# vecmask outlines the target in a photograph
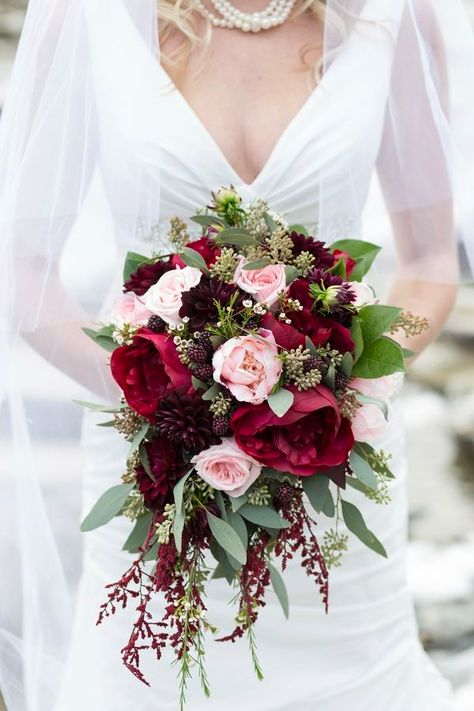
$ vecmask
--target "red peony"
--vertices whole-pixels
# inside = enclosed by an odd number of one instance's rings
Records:
[[[156,437],[145,445],[150,468],[151,477],[143,466],[139,465],[135,471],[138,488],[144,498],[145,506],[150,509],[162,508],[165,504],[173,502],[173,489],[178,480],[185,474],[188,468],[179,449],[170,441],[162,437]]]
[[[209,268],[217,259],[221,252],[221,248],[216,245],[215,241],[206,236],[195,241],[189,242],[186,246],[198,252],[204,259]],[[171,261],[174,267],[178,266],[182,268],[185,264],[178,253],[171,258]]]
[[[333,253],[337,263],[341,259],[343,259],[345,264],[346,272],[346,276],[349,278],[355,267],[356,267],[357,263],[354,259],[352,259],[348,253],[342,250],[336,249]]]
[[[172,339],[165,334],[155,333],[147,329],[142,329],[136,334],[132,345],[124,345],[113,352],[111,358],[111,369],[114,378],[122,390],[129,406],[142,416],[150,418],[156,410],[162,398],[167,392],[176,388],[190,389],[191,385],[191,372],[180,360]]]
[[[288,412],[282,417],[275,415],[266,401],[258,406],[247,404],[241,405],[235,411],[231,420],[231,427],[239,447],[246,453],[265,465],[282,472],[292,473],[298,476],[310,476],[320,471],[325,471],[345,463],[354,444],[354,438],[349,420],[341,417],[335,397],[326,386],[319,386],[300,393],[295,387],[287,388],[294,393],[294,403]]]
[[[305,345],[305,336],[309,337],[315,346],[322,346],[328,343],[341,353],[353,352],[355,347],[349,329],[332,319],[327,318],[317,313],[312,312],[305,308],[301,311],[290,312],[291,325],[283,323],[270,313],[266,314],[261,321],[261,325],[272,332],[278,345],[286,350],[296,348],[301,345]]]

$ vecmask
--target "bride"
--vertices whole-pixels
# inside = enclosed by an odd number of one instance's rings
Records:
[[[3,121],[0,146],[0,218],[2,225],[2,320],[3,391],[14,453],[2,481],[2,563],[10,573],[0,597],[0,687],[9,711],[169,711],[178,709],[176,676],[167,659],[144,669],[152,688],[141,685],[121,665],[120,650],[126,641],[133,610],[126,610],[98,629],[94,622],[107,585],[127,567],[128,554],[120,551],[131,523],[123,517],[85,537],[80,584],[71,610],[63,564],[70,552],[51,533],[51,522],[64,512],[50,489],[39,484],[50,463],[42,458],[36,419],[21,398],[29,373],[19,354],[19,339],[96,396],[112,403],[119,395],[109,380],[103,354],[83,336],[80,327],[107,315],[111,299],[120,287],[120,264],[125,252],[166,247],[166,225],[170,215],[191,215],[218,186],[233,184],[246,203],[262,197],[291,223],[307,225],[327,240],[364,236],[362,217],[372,179],[377,174],[393,229],[380,280],[390,302],[430,320],[429,332],[403,340],[402,345],[419,355],[438,334],[453,304],[460,279],[456,245],[464,239],[465,270],[472,256],[472,117],[462,113],[462,103],[474,90],[462,81],[474,70],[474,44],[460,2],[451,0],[448,10],[435,0],[158,0],[31,0]],[[392,454],[394,472],[390,507],[365,507],[369,529],[383,532],[389,560],[378,558],[353,539],[343,566],[332,573],[330,613],[326,616],[301,568],[291,565],[287,577],[291,604],[290,621],[283,620],[277,601],[271,595],[256,627],[265,680],[253,679],[244,642],[223,646],[208,640],[211,699],[202,697],[197,683],[188,687],[189,710],[246,708],[252,711],[447,711],[452,708],[449,686],[431,666],[419,643],[405,571],[407,509],[405,491],[406,464],[399,402],[393,398],[390,429],[379,445]],[[85,284],[95,312],[87,314],[60,279],[60,258],[86,197],[101,185],[116,243],[103,272],[87,271],[96,255],[83,255],[76,281]],[[83,417],[80,446],[84,458],[83,513],[120,476],[125,450],[91,412]],[[228,587],[213,580],[209,593],[210,619],[225,630],[231,618]],[[68,411],[67,396],[54,391],[58,424]],[[109,220],[102,218],[92,241],[100,242]],[[47,365],[38,364],[35,380],[48,376]],[[68,528],[77,529],[80,519],[73,516]],[[358,492],[349,494],[364,508]]]

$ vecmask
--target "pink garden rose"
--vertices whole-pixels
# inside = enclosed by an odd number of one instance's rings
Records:
[[[150,311],[159,316],[168,324],[174,326],[183,321],[178,314],[182,305],[182,294],[198,284],[202,275],[201,270],[187,266],[183,268],[177,268],[169,271],[162,275],[158,281],[147,291],[143,297],[144,304]]]
[[[228,388],[238,401],[259,404],[266,400],[279,379],[282,368],[282,363],[278,358],[278,348],[273,335],[269,330],[260,329],[258,335],[249,335],[230,339],[217,349],[213,357],[214,380]]]
[[[194,456],[191,461],[195,466],[197,472],[201,478],[214,488],[226,492],[229,496],[236,497],[243,495],[259,476],[261,472],[261,464],[240,449],[233,437],[223,439],[221,444],[214,445]]]
[[[246,262],[246,259],[241,259],[235,273],[234,278],[235,283],[243,290],[253,295],[256,301],[271,306],[278,300],[278,294],[287,290],[285,271],[285,266],[282,264],[269,265],[259,269],[249,270],[242,269]]]
[[[145,305],[142,300],[133,293],[129,292],[122,295],[114,302],[110,319],[111,323],[120,329],[126,324],[131,324],[139,326],[145,325],[152,314],[150,310]]]
[[[378,405],[370,403],[364,403],[357,411],[351,422],[354,436],[357,441],[369,443],[381,437],[385,433],[387,426],[387,422],[381,409]],[[379,399],[387,403],[395,394],[397,387],[397,378],[393,376],[387,376],[374,379],[355,378],[350,381],[349,386],[354,389],[367,396]]]

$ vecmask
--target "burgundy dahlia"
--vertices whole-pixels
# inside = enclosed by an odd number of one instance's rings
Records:
[[[189,452],[200,451],[219,441],[213,431],[213,417],[209,410],[207,403],[203,400],[199,394],[187,394],[183,391],[177,390],[166,396],[161,402],[155,414],[155,421],[161,435]]]
[[[331,267],[336,263],[336,259],[329,249],[325,246],[324,242],[316,240],[313,237],[304,235],[294,231],[290,235],[290,237],[293,242],[293,254],[297,256],[304,252],[308,252],[315,257],[315,266],[327,269]]]
[[[165,261],[159,260],[153,263],[145,263],[139,267],[136,271],[132,273],[124,285],[124,292],[133,292],[138,296],[142,296],[147,292],[149,288],[157,282],[163,274],[174,268],[169,260]]]
[[[198,284],[182,295],[182,304],[179,314],[181,318],[188,317],[190,328],[195,331],[203,329],[207,323],[215,323],[218,319],[218,314],[215,302],[217,301],[224,307],[229,305],[234,294],[238,293],[236,305],[236,310],[243,308],[241,303],[244,298],[243,294],[234,285],[226,283],[216,278],[210,278],[204,275]]]
[[[176,483],[186,472],[187,466],[182,457],[180,449],[176,447],[174,443],[161,436],[153,439],[145,445],[150,467],[150,475],[140,464],[135,471],[138,487],[144,498],[145,506],[153,511],[173,501],[173,489]]]

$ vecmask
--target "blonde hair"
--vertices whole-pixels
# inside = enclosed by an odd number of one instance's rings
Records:
[[[175,66],[179,73],[184,70],[191,53],[198,45],[206,49],[209,44],[212,30],[211,24],[207,22],[207,29],[204,37],[199,36],[196,31],[193,10],[193,0],[157,0],[159,24],[160,45],[165,46],[171,35],[176,36],[176,30],[178,42],[173,44],[172,49],[164,52],[165,61]],[[291,16],[296,17],[310,10],[319,21],[324,22],[325,16],[325,0],[298,0]],[[300,57],[304,66],[310,68],[306,61],[307,54],[320,47],[306,45],[301,50]],[[313,63],[316,68],[318,74],[320,70],[319,62]]]

